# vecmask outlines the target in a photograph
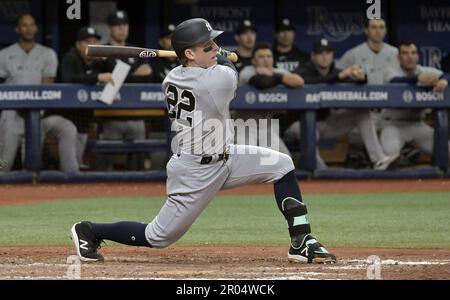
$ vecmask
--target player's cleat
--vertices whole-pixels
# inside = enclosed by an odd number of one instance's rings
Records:
[[[318,242],[315,238],[308,234],[305,237],[300,247],[295,249],[291,244],[288,254],[288,259],[291,261],[303,263],[310,263],[327,264],[336,263],[337,261],[336,257],[325,249],[323,245]]]
[[[394,155],[392,156],[386,156],[382,159],[374,164],[374,169],[377,170],[386,170],[392,162],[394,162],[398,157],[398,155]]]
[[[77,251],[77,253],[81,261],[89,262],[100,261],[104,260],[103,256],[96,251],[100,248],[101,240],[97,240],[94,235],[92,231],[90,223],[86,221],[82,221],[84,222],[77,223],[72,226],[71,232],[73,241]]]
[[[409,147],[408,147],[401,149],[401,158],[413,164],[418,162],[419,158],[420,160],[421,153],[418,149]]]

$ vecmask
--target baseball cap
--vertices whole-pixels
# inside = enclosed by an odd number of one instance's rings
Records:
[[[292,30],[295,31],[295,27],[291,20],[287,18],[282,18],[284,19],[279,20],[276,25],[276,32],[288,30]]]
[[[77,41],[81,41],[91,37],[94,37],[98,39],[101,39],[101,35],[92,27],[83,27],[79,29],[77,33]]]
[[[255,32],[257,32],[257,30],[253,23],[250,20],[246,19],[239,23],[239,24],[236,30],[236,34],[241,34],[247,30],[251,30]]]
[[[322,38],[318,40],[313,44],[313,52],[316,53],[320,53],[324,51],[334,51],[334,49],[329,43],[327,39],[323,38]]]
[[[173,24],[168,24],[163,27],[160,34],[160,38],[162,38],[171,35],[175,30],[176,26]]]
[[[108,15],[107,20],[107,24],[110,26],[118,25],[123,24],[129,24],[127,12],[120,10]]]

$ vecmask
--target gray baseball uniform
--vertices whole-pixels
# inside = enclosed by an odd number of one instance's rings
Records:
[[[383,169],[384,165],[383,162],[387,159],[378,140],[373,118],[372,113],[366,110],[355,111],[351,109],[332,109],[328,118],[322,121],[317,122],[317,131],[316,133],[317,139],[328,140],[336,140],[343,136],[349,135],[353,129],[357,128],[364,144],[368,154],[376,169]],[[286,137],[294,140],[298,140],[300,136],[300,122],[296,121],[288,127],[285,133]],[[322,159],[317,148],[316,153],[317,169],[324,169],[328,167]]]
[[[14,84],[18,85],[31,84],[41,84],[44,77],[56,77],[57,64],[58,64],[56,53],[51,49],[37,43],[28,54],[16,43],[0,51],[0,77],[5,79],[5,84]],[[42,119],[41,124],[43,141],[46,133],[53,132],[59,140],[59,152],[61,169],[66,172],[71,172],[78,171],[78,164],[74,156],[76,130],[70,121],[61,117],[54,116]],[[24,132],[24,119],[14,110],[3,110],[0,119],[0,158],[7,163],[2,170],[10,170],[14,162],[17,150],[23,138]]]
[[[356,64],[362,67],[366,75],[367,73],[368,84],[383,84],[385,71],[389,67],[398,66],[398,52],[397,48],[385,43],[381,51],[377,53],[370,49],[366,41],[365,42],[347,51],[337,62],[336,67],[340,69],[344,69]]]
[[[425,111],[420,109],[383,109],[380,115],[380,126],[382,127],[380,139],[382,147],[388,155],[400,155],[401,150],[406,143],[411,143],[416,147],[425,153],[429,154],[433,154],[434,138],[434,129],[424,122],[425,116]],[[398,66],[389,68],[385,70],[384,77],[385,83],[396,77],[410,77],[407,73]],[[434,68],[417,65],[413,75],[417,76],[423,73],[429,73],[434,75],[439,78],[443,75],[443,72]]]
[[[208,68],[178,66],[170,72],[164,81],[162,86],[167,98],[168,110],[173,129],[177,131],[177,154],[173,155],[167,165],[167,201],[157,216],[146,228],[146,237],[151,246],[162,249],[180,239],[211,201],[218,191],[251,183],[275,182],[294,169],[290,156],[265,148],[247,145],[233,145],[234,132],[232,123],[229,119],[229,103],[234,98],[237,85],[237,73],[227,66],[217,65]],[[229,152],[229,159],[220,159],[226,157]]]
[[[237,74],[234,65],[224,57],[226,53],[219,49],[213,41],[222,31],[213,30],[208,21],[200,18],[193,18],[178,24],[172,36],[172,44],[177,54],[181,56],[187,45],[201,45],[205,43],[211,45],[203,49],[210,63],[202,63],[196,60],[191,60],[194,65],[213,65],[209,67],[179,66],[169,72],[162,85],[166,100],[168,115],[172,123],[172,129],[177,132],[173,145],[176,150],[167,164],[167,200],[156,217],[148,224],[137,222],[118,222],[110,224],[102,224],[85,221],[74,224],[71,230],[72,238],[78,255],[82,261],[101,261],[105,258],[97,251],[101,240],[112,240],[126,245],[162,248],[169,246],[183,236],[196,219],[212,200],[218,191],[251,183],[274,182],[274,195],[279,209],[287,221],[291,243],[288,253],[288,260],[305,263],[336,263],[336,257],[325,249],[311,234],[311,228],[307,215],[307,209],[302,199],[291,158],[285,154],[266,148],[249,145],[233,145],[234,129],[233,122],[230,118],[229,103],[235,96],[237,84]],[[210,56],[212,50],[215,57]],[[217,60],[215,65],[211,59]]]
[[[375,125],[375,118],[374,113],[368,110],[360,110],[356,111],[339,109],[340,110],[333,110],[329,120],[326,121],[322,137],[329,132],[337,129],[343,133],[351,131],[359,131],[359,135],[355,134],[358,141],[360,135],[368,153],[371,161],[375,163],[375,168],[384,169],[394,157],[387,157],[383,150],[378,137]],[[347,51],[336,63],[336,68],[344,69],[356,64],[362,67],[368,79],[368,84],[384,84],[384,75],[386,68],[398,65],[398,49],[386,43],[385,42],[381,51],[377,53],[370,49],[366,41],[365,42]]]

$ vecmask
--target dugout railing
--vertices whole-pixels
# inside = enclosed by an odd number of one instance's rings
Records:
[[[301,154],[298,164],[304,172],[298,174],[305,176],[310,174],[318,178],[383,178],[416,177],[422,178],[442,176],[449,168],[448,145],[449,136],[448,113],[450,106],[450,89],[441,94],[432,92],[430,88],[417,87],[403,84],[376,85],[363,85],[341,84],[339,85],[311,85],[298,89],[288,89],[281,86],[265,90],[258,90],[247,86],[238,88],[235,99],[230,103],[233,110],[265,110],[274,111],[279,110],[298,111],[301,127],[301,134],[299,148]],[[321,108],[363,108],[367,109],[388,108],[433,108],[433,122],[435,129],[434,150],[431,168],[394,171],[357,170],[335,169],[320,171],[316,170],[315,150],[316,146],[316,111]],[[0,175],[0,182],[45,181],[83,181],[106,180],[116,181],[127,180],[153,180],[165,178],[165,173],[156,171],[140,172],[83,172],[79,174],[62,174],[61,172],[41,170],[40,120],[41,110],[64,109],[165,109],[164,95],[159,84],[127,84],[122,87],[115,102],[110,106],[98,100],[104,87],[72,84],[53,84],[51,85],[0,85],[0,110],[9,109],[21,110],[25,112],[25,149],[24,172],[5,172]],[[126,147],[127,151],[133,151],[133,143],[117,143],[114,151],[120,152],[121,147]],[[152,149],[152,141],[134,145],[144,151]],[[165,147],[170,152],[170,132],[168,132]],[[92,146],[101,152],[102,145],[94,142]],[[154,147],[164,147],[164,143],[159,143]],[[171,130],[166,125],[166,131]]]

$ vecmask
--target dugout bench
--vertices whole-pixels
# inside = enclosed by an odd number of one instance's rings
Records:
[[[129,120],[134,119],[143,120],[146,122],[153,118],[157,118],[162,124],[162,129],[165,137],[156,137],[154,132],[152,129],[151,135],[141,140],[103,139],[100,138],[99,132],[95,132],[95,139],[89,139],[86,148],[86,150],[94,154],[101,154],[105,155],[116,154],[125,154],[127,157],[127,166],[131,160],[133,154],[159,152],[163,151],[167,153],[167,159],[169,159],[171,151],[170,146],[170,141],[171,137],[170,132],[170,124],[165,109],[142,109],[138,110],[132,109],[102,109],[100,110],[95,110],[94,113],[95,120],[100,124],[104,121],[113,119],[116,120]]]

